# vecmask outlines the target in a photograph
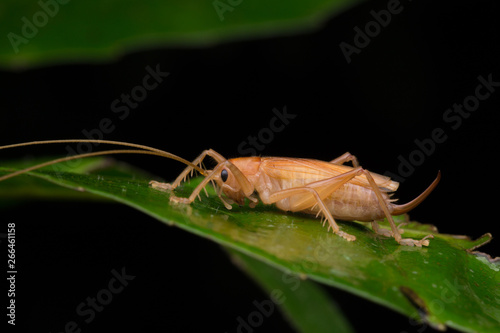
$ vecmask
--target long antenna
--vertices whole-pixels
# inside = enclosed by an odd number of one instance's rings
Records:
[[[143,149],[141,150],[133,150],[129,149],[119,150],[112,150],[80,154],[57,159],[26,168],[26,169],[16,171],[10,174],[6,175],[0,177],[0,182],[7,179],[20,175],[24,173],[55,164],[76,159],[97,156],[116,154],[144,154],[160,156],[176,160],[190,166],[204,175],[207,175],[206,171],[190,162],[178,156],[168,152],[158,149],[143,145],[117,141],[103,140],[66,139],[62,140],[53,140],[37,141],[0,146],[0,150],[26,146],[47,144],[66,143],[92,143],[117,145]]]

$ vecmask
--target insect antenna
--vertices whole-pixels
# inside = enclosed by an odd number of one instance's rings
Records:
[[[55,164],[81,158],[115,154],[143,154],[164,157],[178,161],[192,167],[204,175],[208,174],[205,170],[178,156],[171,153],[143,145],[117,141],[103,140],[63,139],[65,140],[55,140],[37,141],[0,146],[0,150],[34,145],[63,143],[92,143],[117,145],[136,148],[140,149],[133,149],[111,150],[87,153],[59,158],[32,166],[0,177],[0,181],[8,179],[34,170]]]

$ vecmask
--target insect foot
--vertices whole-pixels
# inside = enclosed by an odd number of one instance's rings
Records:
[[[376,231],[376,233],[382,235],[382,236],[391,237],[393,236],[393,232],[389,230],[383,229],[379,229],[381,230]]]
[[[386,237],[394,237],[394,234],[392,230],[382,229],[376,221],[372,221],[372,228],[375,233]],[[405,224],[408,224],[405,222],[399,225],[397,231],[398,229],[399,234],[403,234],[404,233],[404,229],[399,229],[399,227]]]
[[[429,246],[429,240],[426,238],[433,238],[435,237],[431,234],[420,240],[408,239],[410,238],[405,239],[401,239],[399,242],[399,244],[409,246],[415,246],[420,247],[425,246]]]
[[[188,198],[178,197],[173,195],[171,196],[170,197],[170,202],[185,204],[190,204],[191,202]]]
[[[351,235],[342,231],[339,231],[335,233],[342,237],[348,241],[355,241],[356,239],[357,238],[353,235]]]
[[[400,223],[397,227],[400,234],[402,234],[406,231],[404,229],[400,229],[401,227],[408,224],[408,222],[402,222],[404,223]]]
[[[152,180],[152,181],[149,182],[149,186],[155,189],[162,191],[170,191],[174,189],[174,187],[169,183],[164,183]]]

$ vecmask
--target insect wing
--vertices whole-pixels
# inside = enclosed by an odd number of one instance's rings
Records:
[[[271,178],[289,181],[291,187],[303,186],[309,183],[328,178],[334,177],[353,170],[351,166],[334,164],[323,161],[311,159],[287,158],[281,158],[270,157],[262,159],[262,168]],[[390,192],[394,191],[398,188],[399,184],[388,177],[374,173],[371,174],[377,185],[384,191]],[[370,184],[364,175],[358,175],[350,181],[351,184],[370,188]]]

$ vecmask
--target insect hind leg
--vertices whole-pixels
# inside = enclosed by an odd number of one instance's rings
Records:
[[[416,240],[409,238],[402,238],[399,230],[396,226],[391,214],[390,213],[388,208],[387,203],[384,199],[380,190],[376,184],[374,180],[369,171],[363,169],[363,172],[371,186],[379,202],[381,208],[390,224],[391,228],[391,233],[394,238],[399,244],[409,246],[415,246],[420,247],[429,245],[429,241],[428,238],[435,238],[432,234],[427,235],[427,236],[420,240]],[[377,224],[372,222],[372,226],[377,225],[378,228]]]

